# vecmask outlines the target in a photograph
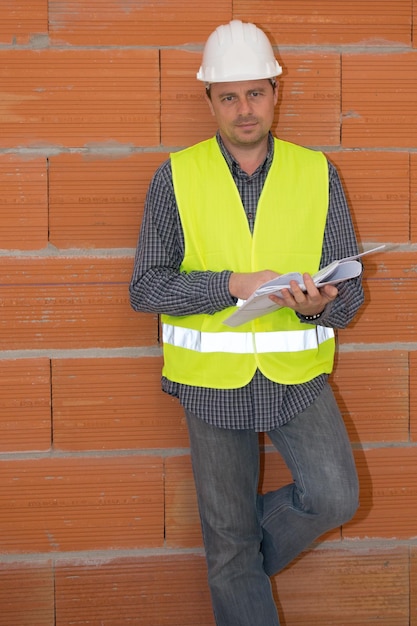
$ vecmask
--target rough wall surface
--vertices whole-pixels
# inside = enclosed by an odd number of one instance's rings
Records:
[[[365,280],[367,303],[353,326],[339,334],[339,350],[332,382],[345,417],[355,452],[361,483],[361,508],[352,522],[320,539],[317,546],[272,580],[284,626],[363,626],[376,623],[391,626],[417,626],[417,54],[417,0],[249,0],[213,0],[209,3],[181,0],[1,0],[0,15],[0,626],[138,625],[147,626],[213,626],[184,419],[179,405],[160,391],[161,354],[156,316],[136,314],[129,307],[127,290],[144,199],[151,174],[168,153],[211,135],[215,129],[195,76],[205,38],[219,24],[235,18],[258,23],[271,37],[284,72],[275,129],[279,137],[323,150],[340,170],[362,247],[390,243],[388,251],[366,259]],[[282,462],[266,443],[263,453],[262,491],[270,489],[289,479]]]

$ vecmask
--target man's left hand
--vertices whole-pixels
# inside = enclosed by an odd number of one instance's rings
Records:
[[[310,316],[319,314],[323,312],[327,304],[335,299],[338,294],[338,289],[333,285],[326,285],[320,288],[317,288],[310,274],[304,273],[303,279],[306,291],[301,290],[296,281],[290,281],[291,290],[285,288],[281,292],[282,298],[270,295],[270,299],[278,304],[285,306],[304,316]]]

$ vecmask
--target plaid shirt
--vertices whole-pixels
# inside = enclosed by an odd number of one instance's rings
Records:
[[[201,313],[212,314],[235,304],[236,300],[231,296],[228,287],[231,272],[196,271],[188,274],[179,272],[184,252],[184,239],[173,187],[170,160],[163,163],[155,173],[148,191],[130,288],[131,305],[135,310],[181,316]],[[328,377],[324,374],[302,384],[284,385],[273,382],[257,371],[249,385],[235,389],[216,389],[182,385],[162,377],[162,387],[164,391],[178,398],[185,408],[212,425],[232,429],[252,429],[259,432],[271,430],[284,424],[312,403],[320,393]],[[338,174],[334,166],[329,161],[329,205],[320,268],[337,259],[357,254],[357,243],[348,207]],[[240,194],[250,227],[253,232],[258,200],[273,158],[273,137],[269,136],[268,153],[264,162],[251,176],[244,172],[226,149],[218,132],[217,140]],[[361,282],[359,278],[340,283],[337,299],[327,307],[317,324],[342,329],[351,321],[364,299]]]

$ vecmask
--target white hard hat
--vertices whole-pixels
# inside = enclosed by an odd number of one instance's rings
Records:
[[[274,78],[282,73],[282,69],[275,58],[272,47],[265,33],[255,25],[250,23],[244,23],[239,20],[233,20],[229,24],[220,26],[209,36],[204,49],[202,64],[197,74],[197,79],[207,83],[220,82],[229,82],[269,78]]]

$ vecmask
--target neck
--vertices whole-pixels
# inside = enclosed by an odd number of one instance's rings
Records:
[[[222,137],[225,146],[229,152],[239,164],[240,168],[249,175],[253,174],[256,170],[264,161],[267,155],[268,149],[268,137],[265,137],[259,144],[253,145],[238,145],[232,144],[226,139]]]

